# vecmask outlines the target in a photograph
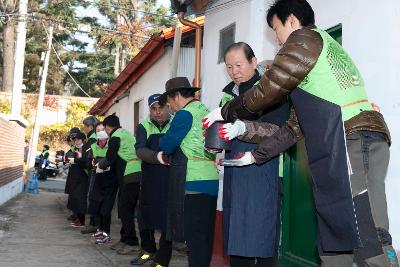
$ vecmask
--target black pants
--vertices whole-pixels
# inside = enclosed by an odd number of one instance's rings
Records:
[[[185,196],[184,211],[184,235],[189,251],[189,267],[209,267],[211,260],[214,235],[215,221],[217,197],[206,194],[189,194]]]
[[[111,214],[106,214],[108,215],[101,215],[99,216],[100,220],[99,229],[104,232],[108,234],[110,234],[111,218]]]
[[[154,230],[143,230],[140,232],[141,240],[141,246],[142,250],[152,254],[155,254],[154,261],[159,264],[164,266],[168,266],[172,255],[172,242],[166,240],[166,233],[162,231],[159,241],[159,249],[157,252],[157,248],[155,239],[154,234]]]
[[[85,224],[85,214],[79,214],[81,213],[77,214],[77,217],[82,224]]]
[[[98,215],[90,215],[90,225],[92,226],[99,227],[100,223],[100,216]]]
[[[122,227],[120,231],[121,237],[120,241],[132,246],[139,244],[136,234],[134,218],[135,209],[138,201],[139,189],[139,183],[130,183],[126,184],[120,185],[118,196],[118,210],[119,218],[121,219]]]

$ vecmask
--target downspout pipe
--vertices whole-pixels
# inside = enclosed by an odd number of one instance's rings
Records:
[[[184,25],[191,27],[195,29],[195,79],[193,83],[194,88],[195,87],[200,87],[201,75],[201,57],[202,35],[202,30],[200,25],[192,21],[188,20],[184,18],[186,7],[185,5],[181,5],[179,12],[178,13],[177,12],[179,21]]]

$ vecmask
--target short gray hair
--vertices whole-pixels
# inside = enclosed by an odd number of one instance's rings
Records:
[[[99,120],[94,116],[90,116],[86,117],[83,121],[83,124],[87,126],[91,126],[95,127],[99,122]]]

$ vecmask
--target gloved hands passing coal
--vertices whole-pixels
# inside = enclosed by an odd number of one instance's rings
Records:
[[[244,122],[240,120],[237,120],[233,123],[225,123],[218,131],[219,137],[225,140],[226,141],[231,140],[239,136],[243,135],[246,131],[246,127]]]
[[[218,121],[222,121],[223,119],[223,118],[221,114],[221,107],[220,107],[216,109],[215,109],[208,114],[202,119],[204,129],[205,128],[209,128],[214,122]]]

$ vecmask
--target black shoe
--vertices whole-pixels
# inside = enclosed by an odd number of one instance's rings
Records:
[[[71,221],[75,221],[77,218],[78,217],[74,214],[71,214],[68,218],[67,216],[67,220]]]
[[[96,233],[97,231],[97,227],[90,225],[85,228],[86,229],[81,230],[82,235],[83,234],[87,234]]]
[[[140,249],[138,245],[133,245],[133,246],[126,244],[124,244],[124,246],[117,250],[117,254],[121,255],[125,255],[132,254],[136,252],[140,251]]]
[[[130,261],[131,265],[142,265],[152,260],[154,256],[153,254],[143,251],[137,256],[139,257],[134,258]]]

